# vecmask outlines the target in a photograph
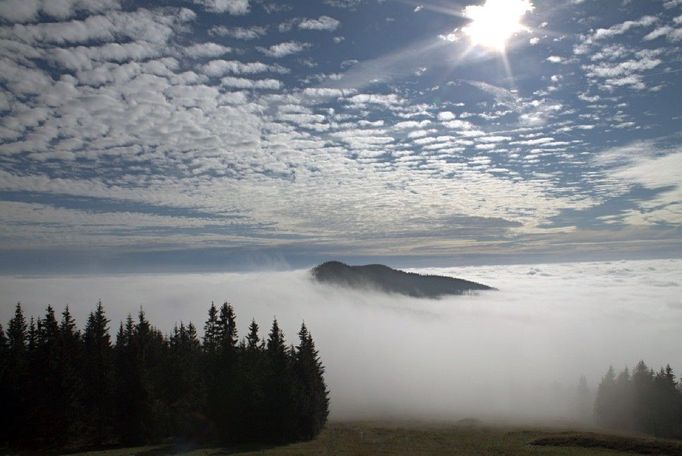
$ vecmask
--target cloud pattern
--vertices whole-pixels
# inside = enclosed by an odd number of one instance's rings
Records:
[[[425,4],[416,15],[413,5],[391,2],[331,0],[310,6],[263,0],[209,0],[155,2],[145,6],[114,0],[7,0],[0,7],[0,250],[71,249],[177,249],[239,246],[257,248],[281,246],[402,255],[459,252],[517,253],[587,245],[607,238],[645,252],[652,243],[679,244],[682,219],[680,108],[675,97],[680,90],[682,6],[678,1],[626,2],[607,12],[593,1],[540,3],[525,19],[530,31],[517,36],[507,49],[507,69],[501,57],[446,38],[466,22]]]

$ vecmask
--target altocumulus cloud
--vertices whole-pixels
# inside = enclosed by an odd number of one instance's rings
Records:
[[[121,249],[132,251],[195,248],[232,247],[412,255],[439,255],[465,252],[497,254],[562,250],[566,244],[592,245],[606,233],[641,254],[655,241],[667,247],[679,242],[676,173],[664,172],[656,183],[650,174],[677,166],[679,107],[667,103],[680,89],[677,38],[681,22],[678,2],[629,4],[602,17],[594,14],[592,2],[571,3],[566,15],[537,7],[526,19],[539,40],[509,42],[511,76],[489,71],[493,56],[481,50],[467,53],[467,40],[447,41],[414,15],[414,5],[392,5],[388,23],[389,4],[346,0],[271,3],[242,0],[199,0],[168,5],[103,0],[7,1],[0,3],[0,111],[0,250]],[[659,154],[623,165],[597,159],[606,150],[626,146],[639,138],[666,145]],[[362,27],[347,26],[361,17],[378,25],[370,37]],[[544,39],[544,28],[567,30],[565,40]],[[448,31],[465,25],[461,18],[446,18]],[[577,17],[576,22],[562,23],[563,17]]]

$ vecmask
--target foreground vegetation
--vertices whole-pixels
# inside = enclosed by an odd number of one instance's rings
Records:
[[[237,446],[218,448],[191,448],[169,445],[86,453],[79,453],[78,456],[127,456],[131,455],[150,456],[177,454],[188,456],[214,456],[231,454],[280,456],[357,455],[411,455],[515,456],[532,455],[583,456],[594,455],[608,456],[642,454],[675,456],[682,455],[682,443],[639,436],[568,431],[544,428],[522,428],[480,425],[407,423],[365,423],[330,423],[315,440],[276,447],[251,447]]]
[[[179,324],[168,337],[151,325],[141,309],[135,322],[131,316],[119,327],[115,343],[111,343],[107,318],[100,302],[88,319],[83,334],[79,331],[67,307],[59,322],[50,306],[43,318],[27,321],[19,304],[5,331],[0,325],[0,403],[3,409],[0,426],[0,447],[28,449],[95,447],[106,445],[133,445],[174,439],[192,442],[230,444],[246,442],[279,443],[310,439],[318,434],[328,418],[328,395],[323,376],[323,368],[312,338],[304,324],[300,329],[298,346],[288,347],[275,319],[266,340],[261,340],[255,320],[251,323],[247,337],[238,341],[234,309],[226,302],[219,310],[211,304],[201,341],[193,324]]]

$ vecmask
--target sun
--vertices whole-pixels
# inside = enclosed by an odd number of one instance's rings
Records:
[[[465,7],[464,16],[472,21],[461,30],[471,40],[472,44],[481,46],[501,52],[505,50],[508,40],[517,33],[529,30],[522,24],[522,19],[525,14],[533,10],[532,0],[487,0],[481,5],[470,5]]]

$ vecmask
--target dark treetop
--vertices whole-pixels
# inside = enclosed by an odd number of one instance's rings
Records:
[[[396,293],[414,297],[435,298],[447,295],[459,295],[479,290],[495,290],[491,287],[474,282],[456,278],[434,275],[424,275],[396,270],[384,265],[377,264],[358,266],[350,266],[337,261],[330,261],[319,265],[312,269],[312,277],[319,282],[334,284],[346,287],[376,289],[388,293]]]

